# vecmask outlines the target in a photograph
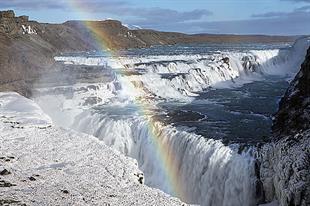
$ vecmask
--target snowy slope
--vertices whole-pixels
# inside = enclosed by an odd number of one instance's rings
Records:
[[[126,157],[108,147],[94,137],[57,127],[52,125],[48,116],[44,114],[34,102],[14,93],[0,93],[0,199],[0,203],[11,203],[31,205],[181,205],[181,201],[170,197],[158,190],[149,188],[139,182],[143,182],[143,175],[139,170],[136,161]]]

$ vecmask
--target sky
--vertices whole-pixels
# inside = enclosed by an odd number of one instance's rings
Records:
[[[310,34],[310,0],[0,0],[0,10],[13,9],[17,15],[29,15],[31,19],[41,22],[54,23],[61,23],[70,20],[102,20],[110,18],[119,20],[128,25],[136,25],[144,28],[165,31],[174,31],[188,33],[245,34],[291,35],[305,35]]]

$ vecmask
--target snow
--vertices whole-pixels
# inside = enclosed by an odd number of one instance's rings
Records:
[[[0,143],[0,171],[7,169],[10,173],[1,177],[1,184],[6,183],[6,187],[1,187],[0,192],[1,200],[18,201],[27,205],[182,205],[180,201],[165,194],[158,190],[149,188],[143,184],[143,175],[138,168],[136,161],[121,154],[110,148],[93,136],[79,133],[52,125],[50,120],[34,102],[15,93],[0,93]],[[28,127],[14,127],[18,123]],[[42,124],[50,126],[42,128]]]
[[[84,84],[82,83],[70,86],[63,86],[48,88],[44,88],[38,89],[36,95],[39,98],[34,98],[36,102],[52,119],[55,123],[64,127],[69,127],[73,124],[75,116],[85,110],[89,109],[89,100],[93,100],[92,103],[96,101],[97,102],[94,106],[98,104],[105,104],[110,103],[115,96],[116,92],[116,83],[112,81],[108,83],[104,83]],[[74,93],[70,99],[65,96],[65,91],[71,91]]]
[[[22,25],[22,28],[23,34],[37,34],[36,30],[31,27],[30,25],[26,26],[27,25]]]
[[[32,126],[39,127],[47,127],[52,125],[52,121],[50,117],[43,112],[37,104],[30,100],[25,98],[21,98],[17,93],[0,93],[0,118],[15,125],[13,127],[34,127]]]

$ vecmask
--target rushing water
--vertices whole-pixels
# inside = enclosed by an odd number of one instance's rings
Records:
[[[61,81],[72,82],[72,85],[60,86],[39,83],[35,99],[52,118],[56,124],[73,128],[78,131],[94,135],[115,149],[138,160],[139,165],[145,176],[145,183],[179,197],[188,202],[210,206],[237,205],[255,205],[255,181],[254,160],[251,152],[256,144],[268,140],[273,113],[277,110],[278,102],[288,85],[287,79],[297,72],[306,47],[302,42],[293,46],[282,44],[242,44],[236,45],[226,44],[159,46],[147,49],[135,49],[121,52],[117,60],[101,53],[73,54],[55,58],[68,66],[69,75]],[[176,181],[183,192],[175,192]],[[154,139],[158,145],[164,145],[163,149],[154,146]],[[124,71],[114,73],[115,69]],[[241,149],[245,144],[247,149]],[[168,162],[173,165],[162,164]]]
[[[225,144],[238,143],[253,144],[266,141],[266,137],[270,136],[270,130],[272,122],[272,115],[277,111],[278,105],[278,101],[288,86],[288,82],[280,78],[268,76],[261,80],[246,84],[236,88],[212,89],[208,89],[200,94],[199,97],[189,104],[185,104],[174,102],[167,102],[159,104],[166,112],[160,117],[165,121],[177,126],[183,126],[192,128],[192,131],[207,138],[222,139]]]

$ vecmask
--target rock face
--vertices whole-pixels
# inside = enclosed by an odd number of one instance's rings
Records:
[[[82,51],[94,49],[89,43],[84,40],[80,33],[69,27],[64,25],[48,24],[42,24],[28,20],[28,16],[15,17],[14,12],[10,11],[0,12],[0,74],[0,91],[17,91],[23,95],[30,96],[30,88],[33,80],[40,77],[41,74],[46,72],[55,70],[58,66],[53,59],[54,55],[64,52],[77,51]]]
[[[3,18],[15,18],[15,14],[13,10],[10,10],[6,11],[0,11],[0,16],[1,20]]]
[[[15,17],[15,15],[14,11],[10,10],[7,11],[0,11],[0,31],[7,34],[12,34],[16,33],[20,31],[20,24],[24,23],[24,24],[28,22],[30,17],[26,16]]]
[[[281,206],[306,206],[310,205],[310,47],[304,62],[301,67],[300,71],[290,85],[285,95],[281,100],[279,110],[275,117],[273,129],[274,136],[272,142],[263,146],[259,152],[259,158],[261,163],[260,168],[260,179],[263,184],[265,199],[268,203],[276,198],[279,202]]]
[[[279,110],[274,121],[273,130],[277,136],[293,134],[297,132],[305,130],[310,128],[310,47],[307,52],[307,55],[305,60],[301,67],[301,69],[295,78],[291,83],[285,95],[281,100]]]

